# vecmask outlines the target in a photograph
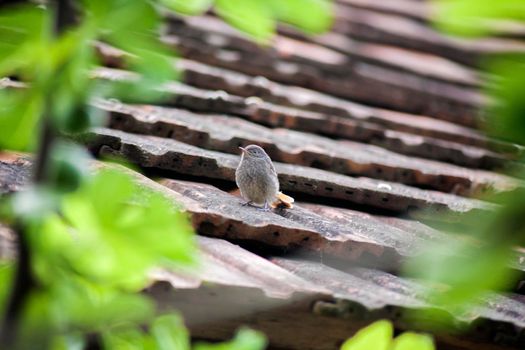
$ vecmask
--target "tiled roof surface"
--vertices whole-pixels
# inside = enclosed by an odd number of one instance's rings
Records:
[[[225,339],[242,323],[265,331],[274,349],[334,349],[360,327],[380,318],[392,319],[397,329],[427,329],[424,320],[413,321],[415,309],[433,309],[454,321],[458,328],[435,333],[440,349],[517,349],[525,347],[525,299],[518,293],[491,295],[470,312],[454,316],[425,299],[426,285],[398,276],[400,265],[408,258],[420,254],[424,243],[448,240],[449,236],[417,221],[448,213],[447,219],[461,221],[461,214],[473,211],[483,213],[494,209],[494,204],[474,198],[483,193],[505,191],[523,183],[502,173],[523,153],[523,147],[487,137],[479,128],[482,107],[492,103],[479,89],[492,78],[477,68],[481,59],[506,52],[525,52],[525,29],[515,25],[501,26],[497,37],[470,41],[442,36],[427,23],[432,10],[427,2],[412,0],[342,0],[337,3],[335,28],[329,33],[311,38],[284,26],[268,48],[258,46],[213,15],[185,18],[169,15],[163,40],[176,48],[183,58],[176,62],[183,79],[158,88],[167,98],[157,105],[132,105],[114,100],[95,100],[92,105],[108,114],[109,127],[93,129],[83,140],[96,156],[121,156],[140,166],[151,179],[135,174],[146,185],[161,189],[189,213],[201,247],[202,267],[194,272],[156,271],[148,290],[164,307],[181,310],[195,338]],[[297,198],[293,209],[264,212],[242,206],[233,178],[239,159],[238,147],[253,143],[263,146],[274,161],[282,190]],[[28,163],[17,156],[4,154],[0,158],[0,193],[19,190],[28,176]],[[122,52],[101,43],[97,46],[106,66],[93,73],[96,79],[133,80],[137,76],[126,71]],[[509,268],[525,272],[525,250],[517,249]],[[0,254],[9,250],[9,231],[0,228],[0,236],[7,245],[0,245]],[[466,333],[457,332],[461,325],[472,326]]]

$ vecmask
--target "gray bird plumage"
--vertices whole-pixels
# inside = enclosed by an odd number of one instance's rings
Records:
[[[236,170],[236,182],[241,192],[242,197],[247,201],[247,205],[255,204],[262,205],[265,210],[269,209],[268,205],[274,201],[279,190],[279,183],[277,174],[270,158],[262,148],[256,145],[250,145],[245,148],[241,148],[242,152],[241,160]]]

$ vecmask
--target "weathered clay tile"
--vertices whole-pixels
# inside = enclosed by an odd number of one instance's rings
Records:
[[[482,148],[464,145],[456,142],[441,140],[431,137],[411,134],[387,129],[383,126],[360,119],[352,119],[272,104],[257,97],[244,98],[221,91],[204,90],[176,82],[171,82],[160,89],[165,93],[174,94],[162,103],[197,111],[234,114],[255,122],[273,127],[282,127],[374,144],[399,153],[448,162],[467,167],[494,169],[500,169],[510,164],[504,155]],[[111,69],[100,68],[93,75],[99,78],[113,80],[132,80],[135,76],[129,72]]]
[[[304,193],[326,198],[342,199],[350,203],[360,204],[397,212],[409,212],[414,209],[429,209],[428,213],[443,212],[462,213],[474,210],[488,210],[492,206],[483,202],[434,191],[424,190],[396,183],[365,178],[355,178],[312,168],[275,162],[276,168],[279,175],[280,185],[284,191]],[[239,160],[238,156],[203,149],[170,139],[131,134],[116,130],[97,128],[87,135],[85,141],[94,152],[103,156],[120,156],[145,168],[154,168],[167,170],[182,174],[234,181],[234,174]]]
[[[20,155],[15,153],[0,152],[0,196],[9,193],[19,191],[27,182],[31,175],[31,166],[30,162]]]
[[[184,80],[189,84],[207,89],[218,90],[215,94],[216,98],[223,96],[223,91],[243,97],[257,96],[263,98],[265,102],[270,102],[316,112],[320,112],[330,116],[338,116],[378,125],[389,129],[412,133],[480,147],[487,147],[507,153],[521,152],[521,147],[488,138],[477,131],[448,122],[428,117],[375,108],[358,104],[312,90],[293,86],[284,86],[269,80],[261,76],[250,76],[231,70],[211,66],[194,61],[179,59],[177,65],[183,73]],[[105,50],[103,44],[99,49],[103,61],[110,66],[114,66],[116,61],[122,64],[117,67],[123,67],[123,57],[125,53],[113,50]],[[108,79],[125,78],[126,74],[116,71],[100,69],[95,75]]]
[[[273,82],[261,76],[249,76],[230,70],[211,66],[188,60],[179,60],[178,66],[184,73],[184,80],[189,84],[207,89],[222,90],[232,94],[245,97],[256,96],[267,102],[294,107],[301,109],[373,123],[389,129],[417,134],[475,146],[492,148],[511,153],[517,152],[520,148],[516,146],[488,138],[479,132],[456,124],[420,115],[413,115],[390,110],[375,108],[358,104],[316,91],[295,86],[288,86]]]
[[[345,224],[334,221],[299,206],[294,206],[293,210],[262,212],[256,208],[242,205],[242,200],[209,185],[172,180],[166,180],[161,183],[182,195],[181,202],[183,206],[188,208],[194,228],[201,234],[231,240],[252,241],[290,251],[307,254],[317,252],[347,260],[378,266],[395,268],[403,257],[410,256],[417,253],[422,240],[417,237],[410,237],[395,229],[379,222],[372,222],[367,226],[357,220],[353,222],[349,221]],[[388,229],[392,235],[386,234]]]
[[[11,260],[15,258],[16,254],[16,242],[15,233],[7,226],[1,223],[0,224],[0,261]],[[2,181],[2,185],[5,185],[4,181]]]
[[[484,80],[475,71],[443,58],[429,54],[387,45],[367,43],[356,41],[342,34],[338,34],[333,32],[314,37],[309,37],[287,28],[280,30],[289,36],[293,36],[319,44],[357,58],[361,61],[383,66],[436,81],[460,86],[468,88],[479,88]]]
[[[429,287],[425,287],[414,281],[398,277],[378,270],[362,268],[352,268],[344,272],[313,261],[279,258],[272,258],[273,262],[300,277],[314,284],[322,285],[331,290],[336,298],[357,302],[367,310],[380,310],[377,316],[381,317],[394,318],[401,322],[404,317],[406,309],[434,308],[439,310],[440,306],[433,306],[428,300]],[[519,328],[525,327],[525,304],[511,295],[507,296],[491,294],[480,300],[474,310],[452,316],[447,309],[441,308],[442,314],[458,320],[464,325],[483,320],[491,321],[495,320],[504,324],[509,323]],[[339,310],[333,310],[334,306],[321,303],[313,309],[320,313],[336,315],[340,317],[364,317],[365,310],[358,312],[354,309],[342,306]],[[464,337],[480,338],[491,337],[490,333],[474,329]],[[507,329],[502,326],[499,330],[509,336],[516,330],[511,327]],[[514,346],[524,343],[525,338],[514,338],[516,342]]]
[[[344,64],[347,55],[352,61],[360,61],[372,63],[424,77],[435,79],[439,81],[456,84],[463,86],[479,87],[480,83],[479,73],[449,60],[433,55],[420,53],[384,45],[380,45],[355,41],[338,33],[330,32],[322,35],[314,36],[301,35],[299,31],[291,29],[291,27],[284,27],[279,30],[286,35],[278,35],[273,38],[271,48],[266,49],[281,57],[288,57],[296,55],[302,55],[306,58],[311,58],[316,62],[323,62],[335,64]],[[177,22],[176,32],[182,31],[183,35],[194,35],[198,31],[206,31],[208,36],[223,37],[223,47],[231,49],[237,48],[251,52],[262,52],[261,48],[253,44],[248,47],[241,45],[242,36],[236,31],[217,18],[209,17],[195,17],[185,18],[183,22]],[[235,44],[226,45],[224,42],[234,40]],[[321,45],[312,45],[307,43],[315,43]],[[342,56],[337,52],[345,54]]]
[[[290,298],[295,294],[310,294],[315,295],[319,298],[327,297],[329,292],[321,286],[311,284],[265,259],[222,239],[210,238],[198,235],[197,240],[199,248],[199,264],[185,272],[157,271],[153,273],[155,282],[164,281],[171,283],[173,288],[180,289],[197,288],[204,283],[231,286],[235,286],[261,289],[268,297],[279,298]]]
[[[337,13],[339,17],[333,30],[357,39],[386,44],[430,53],[448,58],[464,64],[476,66],[480,64],[482,58],[487,58],[494,55],[509,53],[525,53],[525,43],[514,39],[494,38],[487,38],[475,40],[462,39],[444,36],[420,21],[401,16],[362,9],[339,6]]]
[[[431,137],[416,135],[400,131],[388,130],[383,126],[360,120],[356,120],[272,104],[257,98],[248,98],[243,101],[235,96],[191,88],[179,83],[171,83],[167,89],[177,95],[172,99],[167,104],[177,107],[206,112],[235,114],[257,123],[270,126],[304,131],[373,144],[398,153],[453,163],[462,166],[477,168],[493,169],[504,168],[513,157],[504,155],[482,148],[464,145],[456,142],[441,140]]]
[[[416,237],[419,239],[423,239],[435,241],[445,241],[451,244],[457,241],[461,242],[464,239],[473,242],[472,237],[466,237],[456,233],[451,233],[445,234],[417,220],[409,220],[405,218],[365,213],[366,212],[349,209],[309,203],[299,202],[301,206],[325,217],[343,224],[354,221],[366,223],[368,222],[373,223],[378,221],[393,228],[384,231],[387,232],[400,232],[408,237]],[[520,247],[516,247],[513,251],[509,260],[509,268],[518,271],[525,271],[525,250]]]
[[[396,70],[366,62],[350,60],[346,63],[340,62],[335,64],[323,62],[317,56],[308,58],[284,55],[283,57],[267,52],[242,51],[238,48],[233,48],[202,39],[206,30],[195,26],[185,27],[181,20],[172,26],[172,32],[176,32],[176,37],[167,38],[167,42],[172,41],[185,57],[191,57],[199,61],[253,75],[260,75],[284,83],[307,87],[338,96],[390,107],[409,112],[425,114],[469,126],[478,125],[478,109],[486,103],[486,99],[474,90],[457,87],[453,85],[399,72]],[[320,50],[303,50],[303,52],[316,52]],[[221,32],[217,35],[227,35]],[[245,65],[241,62],[251,62]]]
[[[224,246],[223,241],[210,239],[209,243],[232,253],[228,263],[221,261],[222,257],[211,257],[219,266],[232,265],[232,274],[224,277],[218,274],[197,279],[203,282],[194,287],[188,286],[178,272],[173,272],[153,275],[152,286],[146,291],[154,297],[164,310],[177,310],[183,314],[186,323],[195,337],[209,339],[226,339],[242,324],[259,329],[268,335],[271,346],[289,349],[337,349],[342,342],[360,328],[378,319],[390,319],[398,330],[415,330],[428,331],[423,318],[420,323],[414,316],[413,310],[428,309],[437,310],[434,306],[425,301],[421,287],[416,283],[374,270],[354,269],[352,273],[343,273],[317,263],[279,258],[273,259],[282,269],[292,272],[288,275],[296,280],[298,275],[305,275],[302,284],[314,285],[311,281],[328,283],[328,293],[302,292],[286,299],[268,296],[264,291],[265,287],[250,287],[248,279],[253,276],[258,281],[257,273],[244,273],[237,269],[236,255],[250,254],[240,252],[241,248],[233,246]],[[474,325],[468,332],[450,331],[445,333],[434,331],[438,349],[466,349],[489,350],[518,349],[523,343],[523,336],[521,332],[523,320],[512,311],[523,309],[523,303],[504,296],[495,303],[492,309],[482,308],[469,318],[455,319],[456,323]],[[322,273],[310,279],[310,272],[316,271]],[[441,311],[442,316],[451,316],[447,311]],[[285,272],[279,271],[278,276],[286,276]],[[204,250],[205,259],[209,254]]]
[[[197,114],[185,110],[164,108],[149,106],[134,106],[107,101],[98,103],[99,107],[111,112],[111,127],[131,132],[148,134],[176,139],[199,147],[231,153],[237,153],[239,146],[254,143],[264,147],[272,159],[288,163],[311,166],[345,174],[371,177],[466,195],[470,195],[487,191],[503,191],[514,187],[516,182],[505,176],[479,170],[472,170],[438,162],[400,155],[375,146],[349,141],[337,141],[310,134],[283,129],[271,129],[236,118],[226,116]]]

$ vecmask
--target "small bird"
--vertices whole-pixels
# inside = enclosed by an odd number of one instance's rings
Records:
[[[279,190],[279,183],[277,174],[270,158],[262,148],[256,145],[249,145],[244,148],[239,146],[242,152],[241,160],[236,170],[236,183],[240,190],[243,198],[247,201],[244,205],[254,205],[252,204],[262,205],[261,210],[267,211],[271,210],[269,206],[276,200]]]

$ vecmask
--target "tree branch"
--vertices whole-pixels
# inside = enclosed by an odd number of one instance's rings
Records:
[[[28,298],[32,290],[35,290],[36,284],[31,269],[31,253],[26,230],[27,229],[19,220],[14,227],[17,238],[17,243],[18,251],[16,268],[11,293],[7,304],[5,313],[0,331],[0,344],[6,348],[13,348],[17,340],[21,317]],[[46,108],[41,123],[41,130],[38,149],[35,164],[33,180],[36,185],[44,185],[48,180],[48,169],[51,149],[57,135],[56,129],[50,114],[52,110],[51,99],[47,98]],[[71,0],[57,0],[50,6],[55,16],[53,29],[56,38],[60,37],[69,27],[75,24],[75,9]],[[48,91],[44,92],[49,96],[52,92]]]

